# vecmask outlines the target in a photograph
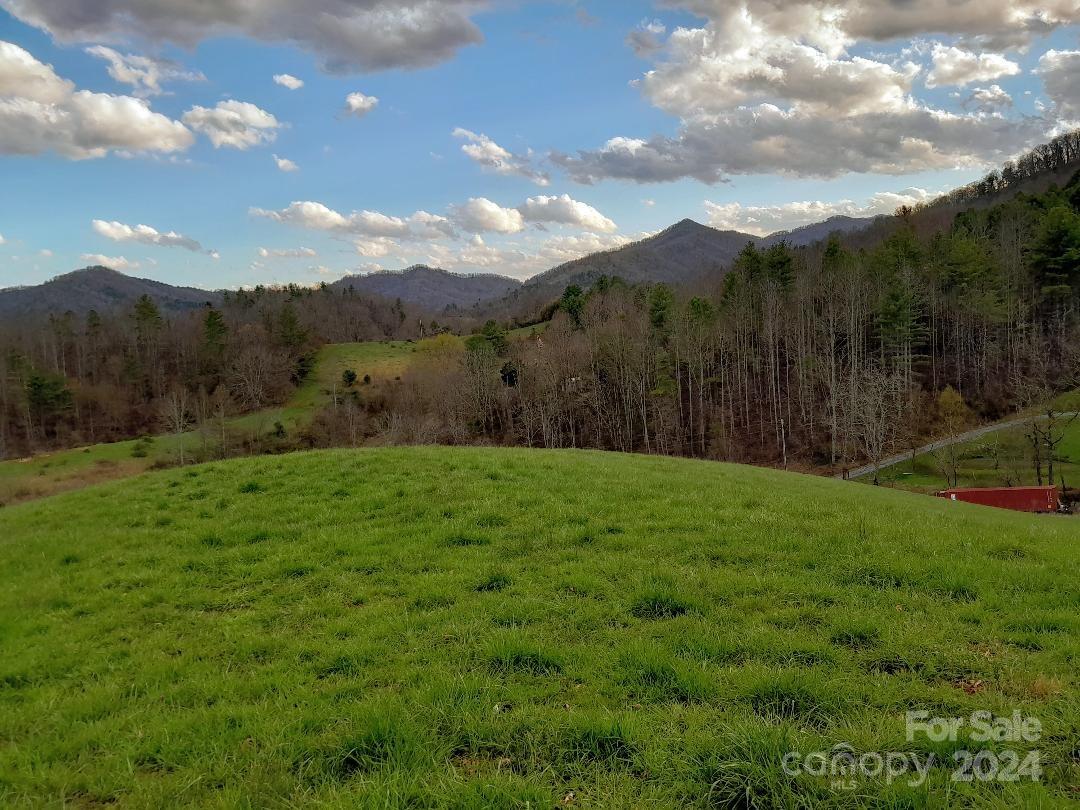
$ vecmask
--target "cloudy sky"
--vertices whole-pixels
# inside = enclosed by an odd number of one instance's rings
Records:
[[[973,179],[986,169],[1080,121],[1080,0],[311,0],[301,4],[275,0],[0,0],[0,286],[32,284],[94,262],[162,281],[210,287],[331,280],[346,274],[422,262],[458,271],[497,272],[522,278],[579,255],[639,238],[687,217],[720,227],[765,234],[833,216],[882,214]]]

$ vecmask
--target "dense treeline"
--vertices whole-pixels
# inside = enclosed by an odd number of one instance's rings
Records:
[[[417,365],[376,409],[383,434],[393,441],[500,442],[550,447],[587,447],[788,463],[792,461],[839,466],[860,459],[880,459],[891,450],[910,448],[948,421],[939,404],[945,391],[958,394],[964,409],[987,419],[1044,402],[1056,392],[1080,384],[1080,337],[1076,315],[1080,296],[1080,175],[1066,187],[959,214],[948,229],[927,235],[907,221],[912,212],[901,212],[884,242],[871,249],[850,249],[838,236],[812,249],[793,251],[783,243],[762,251],[748,244],[717,291],[685,298],[662,286],[632,288],[607,278],[588,291],[569,287],[549,328],[529,339],[511,340],[494,324],[464,345],[438,340],[425,348],[432,361]]]
[[[958,433],[967,423],[1045,405],[1059,392],[1080,387],[1080,177],[1036,194],[1019,191],[961,209],[970,195],[1028,188],[1080,159],[1080,137],[1059,138],[941,204],[900,212],[868,229],[796,251],[783,242],[764,249],[748,244],[728,271],[690,289],[628,285],[616,278],[602,278],[588,291],[572,286],[546,309],[546,326],[509,334],[494,321],[466,340],[447,334],[421,341],[410,368],[400,379],[359,386],[343,381],[343,393],[300,434],[230,448],[224,418],[282,402],[308,373],[320,343],[421,338],[439,329],[399,303],[364,297],[349,289],[265,288],[228,294],[220,306],[169,314],[144,297],[126,311],[56,316],[43,323],[6,325],[0,335],[0,458],[56,447],[220,425],[221,452],[252,452],[301,446],[390,442],[500,443],[550,447],[584,447],[839,468],[915,447],[930,435]],[[1031,426],[1035,469],[1052,477],[1057,435],[1052,426]]]
[[[971,205],[981,200],[990,199],[997,193],[1013,189],[1037,178],[1051,177],[1062,171],[1068,171],[1080,161],[1080,131],[1071,131],[1058,136],[1046,144],[1042,144],[1014,160],[1008,162],[999,170],[993,170],[981,179],[942,196],[934,202],[935,206]]]
[[[281,402],[308,373],[316,348],[322,343],[418,337],[419,320],[400,303],[362,297],[352,292],[289,286],[226,293],[222,305],[166,314],[150,297],[142,297],[130,308],[112,312],[90,312],[84,317],[69,313],[27,323],[6,323],[0,336],[0,459],[44,449],[128,438],[146,433],[175,432],[219,415],[248,412]]]

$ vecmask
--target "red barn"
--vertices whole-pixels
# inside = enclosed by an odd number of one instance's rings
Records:
[[[939,496],[952,500],[1025,512],[1042,513],[1058,512],[1060,502],[1058,488],[1054,486],[1024,486],[1003,488],[964,488],[952,489],[940,492]]]

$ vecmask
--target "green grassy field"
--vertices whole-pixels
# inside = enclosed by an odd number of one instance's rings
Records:
[[[335,344],[323,345],[318,354],[314,371],[296,390],[284,407],[252,414],[233,420],[234,426],[262,429],[280,420],[286,427],[297,427],[307,422],[318,408],[329,403],[335,391],[341,396],[343,392],[342,375],[346,369],[357,372],[359,387],[366,375],[374,382],[391,380],[399,376],[407,368],[416,345],[406,341]]]
[[[136,441],[101,444],[37,455],[31,458],[0,462],[0,505],[47,496],[101,482],[140,474],[148,470],[157,456],[171,454],[172,440],[167,438],[155,439],[155,456],[133,457]]]
[[[993,487],[1010,485],[1035,485],[1037,481],[1034,469],[1028,460],[1031,451],[1023,428],[1004,430],[984,436],[976,441],[956,446],[961,459],[958,474],[958,485],[962,487]],[[922,492],[935,492],[947,488],[949,484],[937,460],[930,454],[923,455],[882,470],[880,476],[881,484]],[[1076,421],[1066,430],[1065,439],[1059,447],[1053,483],[1060,485],[1062,476],[1070,487],[1080,487],[1080,421]],[[870,484],[874,476],[868,475],[859,480]]]
[[[173,461],[177,454],[177,439],[173,436],[159,436],[138,455],[133,455],[137,444],[135,440],[95,445],[43,454],[31,458],[0,462],[0,505],[33,499],[105,481],[128,477],[145,472],[157,463]],[[415,346],[408,342],[329,344],[319,351],[314,372],[294,393],[286,405],[228,419],[229,430],[267,435],[278,421],[291,431],[306,424],[318,409],[329,402],[336,385],[340,391],[342,371],[353,369],[361,382],[366,374],[375,382],[393,379],[407,368]],[[183,439],[189,452],[200,444],[199,436],[190,433]]]
[[[602,453],[433,448],[337,451],[241,460],[164,471],[0,510],[0,806],[101,807],[852,807],[1057,807],[1080,801],[1080,523],[1062,517],[1032,517],[831,480],[712,463]],[[987,743],[906,741],[904,713],[916,708],[947,717],[1017,709],[1042,721],[1041,755],[1042,781],[999,784],[950,782],[954,762],[935,767],[922,788],[874,777],[834,790],[827,778],[784,775],[782,756],[850,743],[857,752],[901,751],[942,756]]]

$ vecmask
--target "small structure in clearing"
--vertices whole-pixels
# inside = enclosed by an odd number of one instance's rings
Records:
[[[952,500],[1019,511],[1037,513],[1048,513],[1060,511],[1060,499],[1058,486],[1022,486],[1018,487],[984,488],[955,488],[938,493],[939,496]]]

